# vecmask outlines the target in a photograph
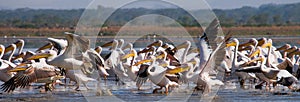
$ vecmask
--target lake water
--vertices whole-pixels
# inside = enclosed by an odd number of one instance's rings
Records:
[[[6,102],[11,101],[55,101],[74,102],[97,101],[109,102],[120,101],[143,101],[147,102],[158,101],[179,102],[186,101],[193,102],[204,101],[223,102],[225,101],[230,102],[234,101],[238,102],[267,101],[284,101],[282,102],[291,101],[296,101],[300,100],[300,92],[290,92],[286,87],[279,86],[275,89],[270,91],[263,90],[259,90],[253,89],[254,85],[247,84],[247,89],[241,89],[237,84],[235,80],[226,80],[225,85],[223,86],[213,86],[213,93],[203,96],[202,96],[201,92],[193,92],[193,87],[196,85],[192,83],[188,84],[190,85],[184,84],[177,88],[173,89],[171,93],[168,96],[164,94],[153,94],[152,90],[158,86],[151,84],[151,82],[147,82],[142,88],[143,89],[138,91],[134,83],[128,80],[126,81],[126,85],[122,85],[120,86],[116,85],[111,76],[105,85],[103,82],[101,82],[101,87],[103,91],[103,96],[97,96],[95,90],[86,90],[81,84],[81,91],[75,91],[73,86],[63,87],[65,86],[56,85],[56,89],[51,92],[43,93],[39,91],[41,89],[33,89],[37,87],[35,84],[24,89],[17,89],[12,93],[7,93],[1,92],[0,97],[0,101]],[[278,46],[287,43],[300,47],[300,38],[298,37],[289,38],[288,36],[284,38],[274,38],[273,43]],[[27,39],[24,41],[31,41],[29,44],[33,42],[37,44],[36,46],[41,46],[47,43],[46,39]],[[87,85],[92,89],[96,89],[95,84],[97,82],[91,82]],[[24,50],[29,50],[33,51],[37,48],[27,46]],[[6,40],[6,44],[16,41],[16,39]],[[241,42],[247,41],[250,38],[238,38],[242,40]],[[108,51],[108,49],[104,49],[104,51]],[[1,85],[4,82],[0,82]]]

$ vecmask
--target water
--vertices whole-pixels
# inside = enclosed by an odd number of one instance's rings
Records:
[[[152,87],[148,81],[145,86],[142,87],[142,90],[138,91],[132,83],[128,83],[127,85],[117,86],[113,84],[115,83],[110,81],[106,86],[102,82],[103,87],[109,87],[112,95],[105,94],[101,96],[96,96],[95,91],[93,90],[87,90],[81,85],[81,91],[73,91],[74,87],[69,87],[65,88],[64,86],[56,85],[56,89],[51,92],[43,93],[39,91],[41,89],[33,89],[38,86],[31,86],[24,89],[18,89],[11,94],[5,93],[0,94],[0,101],[6,102],[11,101],[55,101],[74,102],[97,101],[103,101],[105,102],[110,101],[114,102],[115,101],[138,101],[151,102],[156,101],[183,102],[181,101],[197,102],[204,98],[207,100],[201,100],[204,101],[222,102],[227,101],[229,102],[234,101],[238,102],[242,101],[244,102],[261,101],[296,101],[300,100],[300,93],[296,92],[292,92],[283,87],[276,87],[279,88],[270,92],[263,90],[256,90],[252,88],[246,89],[236,88],[235,84],[231,83],[226,83],[226,85],[221,87],[217,90],[215,85],[213,88],[214,91],[217,91],[217,94],[213,96],[208,95],[203,97],[200,92],[192,92],[194,84],[189,85],[191,86],[183,85],[178,88],[173,90],[168,96],[160,93],[156,94],[152,93],[153,88],[157,88],[154,84]],[[94,88],[91,82],[88,84],[89,88]]]
[[[73,86],[69,86],[65,88],[64,86],[56,85],[56,89],[51,92],[44,93],[39,91],[41,89],[33,89],[38,86],[34,85],[23,89],[17,89],[12,93],[7,93],[1,92],[0,97],[0,101],[6,102],[11,101],[55,101],[74,102],[97,101],[105,101],[103,102],[112,101],[143,101],[147,102],[158,101],[167,101],[171,102],[178,101],[182,102],[183,101],[197,102],[201,100],[204,101],[222,102],[227,101],[247,102],[258,101],[296,101],[300,100],[300,92],[293,92],[289,91],[286,87],[280,86],[275,89],[276,90],[266,91],[265,89],[261,90],[255,90],[253,85],[247,85],[248,89],[242,89],[237,85],[235,81],[229,80],[231,81],[226,82],[224,86],[213,86],[213,92],[216,92],[216,95],[212,94],[209,94],[205,96],[202,96],[201,92],[193,92],[193,87],[196,85],[191,83],[189,85],[185,84],[181,85],[179,88],[173,89],[171,93],[168,96],[164,94],[153,94],[152,92],[154,88],[158,87],[148,82],[142,88],[142,90],[137,90],[134,83],[128,80],[126,81],[126,85],[117,86],[113,80],[108,80],[107,84],[101,83],[103,95],[98,97],[95,90],[86,90],[81,84],[81,91],[75,91]],[[273,43],[278,46],[285,43],[289,43],[293,45],[300,45],[299,37],[292,40],[284,38],[274,38]],[[87,85],[92,89],[95,89],[95,82],[91,82]],[[25,51],[29,50],[34,51],[37,49],[33,47],[28,47],[24,49]],[[246,41],[250,38],[240,38],[242,43]],[[40,47],[47,42],[41,40],[39,44]],[[108,49],[104,49],[105,53],[109,50]],[[9,40],[9,43],[14,40]],[[0,82],[1,85],[4,82]]]

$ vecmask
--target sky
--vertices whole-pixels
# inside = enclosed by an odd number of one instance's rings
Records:
[[[3,9],[10,9],[23,8],[27,7],[35,9],[70,9],[85,8],[94,0],[0,0],[0,8]],[[271,4],[269,3],[278,4],[285,4],[296,3],[300,2],[300,0],[206,0],[206,1],[211,8],[216,9],[230,9],[239,8],[245,6],[258,7],[263,4]],[[167,0],[170,1],[176,1],[181,5],[188,7],[188,9],[198,9],[200,4],[199,0]],[[117,7],[120,5],[128,3],[130,1],[135,1],[133,0],[96,0],[99,1],[104,1],[100,3],[104,5],[102,6],[111,7]],[[138,7],[147,7],[149,3],[145,3],[143,4],[139,4]]]

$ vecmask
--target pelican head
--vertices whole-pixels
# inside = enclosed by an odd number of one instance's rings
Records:
[[[233,38],[231,42],[226,44],[226,47],[234,46],[238,46],[239,44],[239,43],[238,39],[234,38],[234,40]]]
[[[261,46],[267,42],[267,38],[263,37],[264,38],[258,39],[258,43],[257,46]]]
[[[297,49],[292,52],[288,53],[288,55],[286,56],[291,57],[294,55],[300,55],[300,48]]]
[[[26,59],[29,60],[33,60],[43,58],[52,59],[57,56],[54,55],[57,55],[57,52],[53,50],[49,50],[43,53],[38,53]]]
[[[138,55],[142,53],[144,53],[151,52],[152,50],[152,52],[156,50],[157,49],[153,46],[149,47],[148,47],[136,53],[138,54]]]
[[[129,51],[131,52],[130,53],[126,55],[123,56],[122,59],[126,59],[130,57],[134,57],[137,56],[137,52],[133,49]]]
[[[101,46],[102,47],[107,47],[111,46],[111,49],[116,49],[118,46],[118,41],[117,40],[113,40],[111,41],[106,43]]]
[[[119,39],[118,42],[118,48],[122,48],[124,43],[124,40],[123,39]]]
[[[39,51],[47,49],[51,49],[53,46],[53,44],[49,42],[50,43],[48,43],[41,47],[37,50],[35,51]]]
[[[260,46],[263,48],[271,48],[272,46],[272,41],[273,40],[269,39],[268,42],[267,42]]]
[[[294,51],[297,50],[297,46],[294,46],[290,48],[283,51],[289,53]]]
[[[16,49],[16,45],[14,44],[10,44],[12,45],[7,46],[5,49],[4,53],[6,53],[10,51],[12,51]]]
[[[239,45],[239,48],[241,48],[245,46],[250,46],[251,45],[256,46],[258,42],[255,38],[252,38],[247,42]]]
[[[102,47],[101,46],[97,46],[94,50],[99,54],[102,52]]]
[[[147,46],[148,47],[154,46],[158,47],[162,46],[163,42],[161,40],[157,40],[159,41],[154,42]]]
[[[285,50],[291,48],[291,45],[290,44],[286,44],[276,49],[276,51],[280,51]]]
[[[176,46],[173,50],[176,49],[177,50],[189,47],[191,46],[191,42],[190,41],[186,41],[181,44]]]
[[[125,44],[127,45],[123,47],[122,50],[130,49],[130,51],[133,47],[132,43],[127,43],[129,44]]]
[[[252,58],[257,55],[260,55],[261,53],[261,48],[259,47],[257,47],[255,51],[248,55],[250,56],[247,57]]]

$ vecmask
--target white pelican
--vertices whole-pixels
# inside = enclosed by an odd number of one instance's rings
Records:
[[[68,44],[67,40],[61,39],[52,38],[48,38],[49,43],[48,43],[45,45],[39,48],[37,51],[48,49],[52,50],[56,50],[58,55],[60,55],[64,53],[65,50],[66,52],[66,49],[68,45]]]
[[[177,57],[180,63],[185,63],[187,60],[187,55],[189,50],[191,46],[191,42],[190,41],[186,41],[182,43],[183,44],[178,45],[175,47],[177,50],[177,51],[174,56],[176,56],[176,59]]]
[[[89,73],[89,70],[91,70],[91,68],[95,68],[96,70],[105,71],[101,68],[104,67],[104,63],[96,52],[91,50],[92,51],[87,50],[89,49],[89,40],[83,37],[73,34],[66,33],[66,37],[68,42],[68,45],[66,49],[63,54],[59,55],[56,54],[58,53],[52,50],[48,50],[51,52],[47,53],[44,53],[35,55],[27,59],[32,59],[47,58],[47,63],[51,65],[66,69],[67,70],[81,70],[85,73]],[[80,79],[79,77],[79,81],[81,81]],[[105,74],[105,72],[102,73]]]
[[[88,89],[89,89],[86,85],[86,83],[90,81],[94,81],[95,79],[90,78],[85,75],[86,74],[92,74],[95,68],[96,69],[97,69],[99,75],[98,80],[100,80],[100,76],[104,76],[105,78],[109,75],[106,71],[105,68],[104,61],[100,55],[95,51],[91,49],[89,49],[83,55],[82,60],[83,63],[82,68],[81,70],[74,70],[70,69],[66,70],[66,78],[70,78],[70,81],[74,81],[76,82],[76,86],[75,90],[78,90],[81,83]],[[46,57],[48,61],[49,60],[52,60],[56,58],[57,54],[57,52],[53,50],[49,50],[43,53],[39,53],[27,59],[31,60],[33,59]]]
[[[246,61],[242,61],[238,62],[237,60],[238,50],[239,41],[237,40],[239,39],[233,38],[231,43],[229,43],[226,45],[227,47],[231,46],[235,46],[234,49],[234,54],[233,58],[232,63],[231,73],[235,73],[239,78],[240,79],[239,81],[242,88],[246,79],[254,78],[255,76],[253,74],[249,74],[244,72],[236,72],[236,70],[240,68],[242,64],[243,65],[245,62]]]
[[[147,77],[152,81],[150,82],[152,82],[157,85],[161,87],[159,88],[157,88],[153,90],[153,93],[156,93],[157,91],[163,89],[161,88],[165,88],[165,93],[168,94],[169,88],[170,87],[175,87],[179,86],[178,83],[171,81],[165,76],[167,69],[155,63],[156,61],[156,57],[155,57],[151,55],[149,60],[143,60],[137,63],[149,62],[150,61],[152,62],[146,70],[146,71],[148,75]]]
[[[0,80],[4,82],[8,81],[12,76],[13,78],[13,74],[10,72],[8,71],[10,70],[16,66],[16,65],[6,60],[2,60],[2,57],[4,54],[5,47],[2,45],[0,45]]]
[[[117,83],[119,83],[120,78],[123,78],[129,76],[126,73],[121,61],[119,60],[121,60],[121,56],[124,55],[123,50],[122,52],[120,48],[118,48],[118,42],[117,40],[113,40],[113,41],[107,43],[101,46],[104,47],[111,46],[111,51],[108,57],[105,61],[105,62],[107,66],[108,67],[112,69],[116,76]],[[123,84],[124,84],[123,79],[121,79],[120,83]]]
[[[55,67],[47,64],[43,62],[37,62],[39,63],[26,64],[22,64],[11,70],[9,71],[12,72],[17,72],[17,74],[3,84],[0,86],[2,86],[1,89],[6,92],[11,92],[15,90],[15,88],[21,87],[22,88],[23,88],[33,82],[39,82],[46,83],[45,86],[46,91],[50,90],[51,92],[51,87],[49,87],[49,84],[51,84],[57,80],[58,79],[63,78],[60,76],[58,76],[59,70]]]
[[[8,52],[10,52],[8,56],[3,56],[3,59],[11,62],[11,60],[14,54],[16,49],[16,45],[14,44],[12,44],[8,46],[5,48],[4,54]]]

